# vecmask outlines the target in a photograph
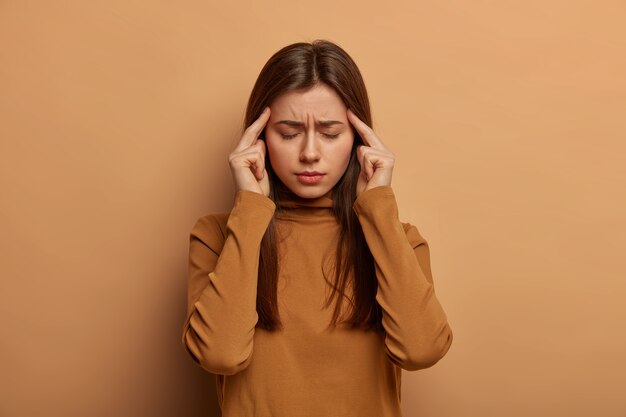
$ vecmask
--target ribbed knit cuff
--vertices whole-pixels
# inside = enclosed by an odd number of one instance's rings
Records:
[[[275,211],[276,207],[275,203],[267,196],[248,190],[238,190],[235,196],[234,203],[227,222],[227,229],[231,231],[239,231],[244,232],[249,235],[249,238],[262,237]]]
[[[398,213],[396,200],[394,192],[391,186],[377,186],[361,193],[356,199],[353,205],[353,209],[359,217],[364,215],[368,217],[379,216],[392,216],[397,219],[398,217]]]

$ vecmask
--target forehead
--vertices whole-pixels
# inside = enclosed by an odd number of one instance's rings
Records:
[[[341,98],[334,89],[324,84],[320,83],[309,89],[291,90],[284,93],[275,99],[271,105],[271,118],[281,118],[288,117],[298,119],[305,119],[309,117],[322,118],[330,117],[347,119],[346,112],[347,108]]]

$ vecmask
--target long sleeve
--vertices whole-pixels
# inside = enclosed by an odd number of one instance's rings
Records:
[[[408,223],[404,224],[399,221],[397,204],[392,186],[378,186],[365,191],[358,196],[354,203],[353,208],[362,227],[365,238],[374,258],[378,285],[376,298],[382,309],[382,323],[386,332],[385,343],[388,357],[401,368],[411,371],[430,367],[440,360],[450,348],[453,337],[446,315],[435,294],[430,264],[430,255],[428,243],[420,234],[415,226]]]
[[[232,375],[247,367],[251,359],[253,348],[253,338],[258,317],[256,306],[259,258],[261,241],[275,210],[275,203],[266,196],[247,190],[238,190],[235,196],[234,204],[227,221],[225,234],[222,229],[217,215],[210,214],[198,219],[190,233],[188,283],[187,314],[182,333],[182,343],[195,362],[204,369],[215,374]]]

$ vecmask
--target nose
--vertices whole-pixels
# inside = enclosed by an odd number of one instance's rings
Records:
[[[320,159],[320,150],[318,141],[315,136],[314,132],[309,132],[305,135],[305,139],[303,142],[303,147],[300,154],[300,162],[312,162],[316,161]]]

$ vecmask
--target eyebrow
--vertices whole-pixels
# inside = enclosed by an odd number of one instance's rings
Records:
[[[302,122],[290,120],[282,120],[275,123],[274,124],[274,125],[283,124],[290,126],[301,127],[305,126],[303,122]],[[335,120],[321,120],[316,123],[316,125],[324,127],[328,127],[337,124],[344,124],[343,122]]]

